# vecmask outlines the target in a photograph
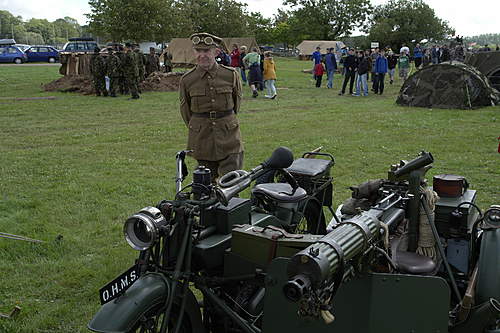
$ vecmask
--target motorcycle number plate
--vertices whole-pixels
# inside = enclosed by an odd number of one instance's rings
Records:
[[[139,278],[139,270],[136,264],[129,269],[110,282],[99,290],[101,305],[108,303],[122,294]]]

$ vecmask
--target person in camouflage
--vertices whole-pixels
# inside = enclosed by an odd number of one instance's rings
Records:
[[[137,44],[134,47],[135,58],[138,68],[138,74],[139,72],[138,79],[138,84],[144,81],[145,77],[145,57],[143,53],[141,51]]]
[[[108,52],[108,56],[106,60],[106,73],[110,80],[109,91],[111,97],[116,97],[116,94],[119,82],[120,76],[120,65],[121,61],[117,55],[113,53],[113,49],[109,47]]]
[[[155,47],[150,47],[150,52],[146,59],[146,77],[148,77],[151,73],[160,71],[160,67],[159,58],[155,51]]]
[[[125,76],[124,68],[125,52],[123,46],[120,46],[117,55],[120,60],[120,63],[118,71],[119,75],[118,82],[119,90],[120,94],[125,95],[129,94],[129,90],[127,84]]]
[[[165,73],[172,72],[172,55],[167,51],[165,51],[164,54],[164,59]]]
[[[137,64],[136,58],[131,45],[130,44],[126,44],[125,52],[123,61],[122,65],[123,71],[125,77],[126,85],[132,96],[132,99],[137,99],[140,97],[138,92],[137,81],[138,83],[139,70]]]
[[[102,95],[107,96],[108,95],[105,82],[106,68],[104,58],[99,54],[100,50],[97,46],[94,50],[94,53],[91,58],[90,65],[91,72],[93,79],[94,89],[97,97]]]

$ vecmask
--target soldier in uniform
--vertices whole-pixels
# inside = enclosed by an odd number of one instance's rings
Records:
[[[234,170],[241,169],[243,162],[243,148],[238,120],[236,115],[240,108],[242,93],[241,82],[237,73],[234,68],[217,64],[215,59],[218,52],[218,46],[223,41],[219,38],[207,33],[197,33],[190,37],[197,62],[197,66],[181,77],[179,88],[180,96],[180,114],[189,130],[187,148],[193,151],[192,156],[197,160],[199,165],[204,165],[212,171],[212,182],[215,182],[216,178]]]
[[[127,43],[125,48],[125,52],[122,64],[123,66],[123,70],[125,78],[126,86],[132,95],[132,99],[137,99],[140,97],[138,91],[137,83],[139,74],[139,72],[136,60],[135,53],[133,52],[131,44]]]
[[[144,81],[145,77],[145,58],[138,45],[136,44],[134,47],[135,59],[137,64],[139,76],[138,74],[138,83],[137,81],[138,87],[140,83]]]
[[[120,64],[118,72],[119,72],[119,77],[118,81],[119,89],[120,94],[125,95],[129,94],[129,92],[125,76],[124,66],[125,62],[125,51],[122,45],[119,46],[119,51],[117,55],[120,60]]]
[[[167,51],[165,51],[164,55],[164,59],[165,73],[173,72],[172,71],[172,55]]]
[[[151,73],[156,72],[160,71],[160,67],[159,58],[155,51],[155,47],[150,47],[150,51],[146,59],[146,77],[148,77]]]
[[[120,65],[121,61],[117,55],[113,53],[113,49],[108,47],[108,56],[106,60],[106,69],[107,75],[110,80],[109,91],[111,97],[116,97],[116,93],[118,88],[120,76]]]
[[[90,65],[91,72],[93,79],[94,89],[97,97],[102,95],[107,96],[108,95],[105,82],[106,68],[104,58],[99,54],[100,50],[97,46],[94,50],[94,53],[91,58]]]

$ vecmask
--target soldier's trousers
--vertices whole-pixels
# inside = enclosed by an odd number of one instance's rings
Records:
[[[125,95],[129,94],[129,90],[127,85],[127,81],[125,77],[124,76],[120,76],[118,80],[119,84],[119,88],[120,94]]]
[[[94,77],[93,80],[94,88],[96,95],[102,95],[100,94],[107,95],[105,80],[105,78],[104,76],[100,76],[98,77]]]
[[[242,169],[243,165],[243,152],[238,153],[230,154],[227,157],[221,160],[217,161],[197,160],[199,166],[204,166],[211,170],[211,177],[212,183],[216,183],[217,178],[224,175],[230,171]]]
[[[120,82],[119,81],[119,77],[110,77],[109,92],[111,96],[116,96],[117,90],[118,92],[118,87]]]
[[[137,83],[137,77],[126,77],[126,86],[130,92],[131,96],[134,98],[139,98],[138,88]]]

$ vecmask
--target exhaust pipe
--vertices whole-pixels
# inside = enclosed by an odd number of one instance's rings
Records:
[[[500,302],[493,298],[490,298],[488,301],[472,309],[470,314],[468,318],[464,321],[456,325],[451,329],[451,333],[470,333],[474,332],[481,333],[483,332],[491,326],[495,324],[500,317]]]

